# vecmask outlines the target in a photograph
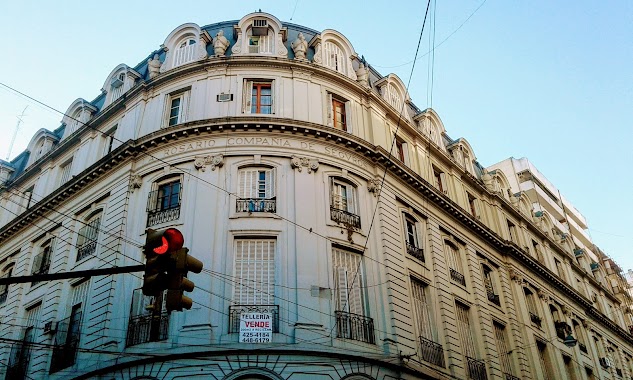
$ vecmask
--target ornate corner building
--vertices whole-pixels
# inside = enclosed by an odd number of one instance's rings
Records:
[[[318,31],[283,22],[266,13],[251,13],[240,20],[203,26],[187,23],[173,30],[161,47],[136,66],[118,65],[106,79],[100,95],[90,102],[80,98],[70,105],[58,129],[38,131],[25,151],[10,162],[0,160],[0,276],[12,277],[142,264],[145,229],[175,227],[184,233],[190,252],[205,263],[202,273],[188,275],[196,283],[191,311],[167,313],[162,298],[142,296],[140,272],[71,279],[0,285],[0,375],[7,379],[348,379],[573,379],[633,379],[633,343],[630,292],[619,267],[590,241],[583,216],[526,160],[504,161],[484,169],[466,139],[450,139],[436,111],[417,109],[397,75],[381,75],[362,60],[346,37],[333,30]],[[245,315],[265,315],[272,319],[266,338],[250,339],[242,324]]]

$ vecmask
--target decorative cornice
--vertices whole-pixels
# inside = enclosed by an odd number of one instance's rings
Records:
[[[307,167],[307,173],[311,173],[317,171],[319,167],[319,161],[316,159],[305,157],[300,157],[292,154],[291,159],[291,167],[301,172],[303,167]]]

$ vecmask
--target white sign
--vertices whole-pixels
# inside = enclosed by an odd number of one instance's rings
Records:
[[[273,321],[271,313],[240,313],[240,333],[239,342],[250,343],[268,343],[272,342]]]

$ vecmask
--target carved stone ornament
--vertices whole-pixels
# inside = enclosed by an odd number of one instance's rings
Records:
[[[142,178],[140,175],[136,174],[135,175],[133,174],[130,179],[130,185],[129,183],[130,192],[134,192],[134,190],[140,188],[142,184]]]
[[[217,57],[224,57],[225,53],[228,48],[230,44],[228,40],[224,35],[224,34],[223,30],[220,30],[216,35],[214,41],[213,40],[214,52],[214,56]]]
[[[581,320],[581,324],[582,324],[584,328],[589,329],[591,328],[591,325],[588,320],[583,319]]]
[[[375,196],[377,196],[380,190],[380,186],[381,182],[379,179],[372,179],[368,181],[368,186],[367,184],[368,191],[372,193]]]
[[[567,316],[570,314],[570,310],[569,309],[566,305],[562,305],[561,308],[562,313]]]
[[[276,39],[277,39],[276,43],[277,47],[277,56],[287,58],[288,54],[288,49],[285,47],[281,33],[278,33]]]
[[[360,63],[358,70],[356,70],[357,80],[358,83],[360,84],[364,87],[369,87],[368,76],[369,78],[369,73],[367,69],[363,63]]]
[[[199,60],[205,59],[209,56],[206,49],[207,45],[207,41],[200,34],[197,51]]]
[[[222,167],[224,163],[223,159],[223,155],[219,155],[211,156],[212,155],[202,156],[195,156],[194,167],[199,170],[206,171],[206,166],[210,167],[212,171],[217,167]]]
[[[484,183],[484,184],[489,191],[494,191],[495,189],[493,178],[491,174],[486,170],[484,168],[484,172],[481,177],[481,178]]]
[[[291,43],[291,47],[293,50],[295,56],[295,60],[306,61],[306,55],[308,48],[308,43],[302,33],[300,32],[298,35],[297,39],[293,42]]]
[[[301,172],[304,166],[308,168],[308,173],[317,172],[319,165],[319,161],[316,159],[312,159],[305,157],[301,157],[293,155],[291,158],[291,168],[299,170],[297,171]]]
[[[322,56],[321,48],[321,44],[320,42],[315,45],[315,53],[313,57],[313,62],[320,65],[321,64],[323,63]]]
[[[160,69],[162,64],[159,58],[159,54],[154,54],[154,55],[152,59],[148,59],[148,64],[149,78],[152,79],[156,77],[160,74]]]
[[[519,272],[517,270],[513,269],[509,269],[509,271],[510,279],[515,282],[519,284],[522,284],[523,280],[523,278]]]
[[[541,298],[543,300],[548,300],[549,298],[548,294],[543,290],[541,289],[537,289],[537,293],[540,299]]]

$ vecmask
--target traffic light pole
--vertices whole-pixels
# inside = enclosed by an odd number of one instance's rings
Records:
[[[77,278],[82,278],[96,276],[101,276],[114,274],[138,272],[144,271],[145,265],[141,264],[137,265],[107,268],[67,272],[44,274],[38,274],[27,276],[23,276],[0,278],[0,285],[35,282],[49,281],[62,279]]]

